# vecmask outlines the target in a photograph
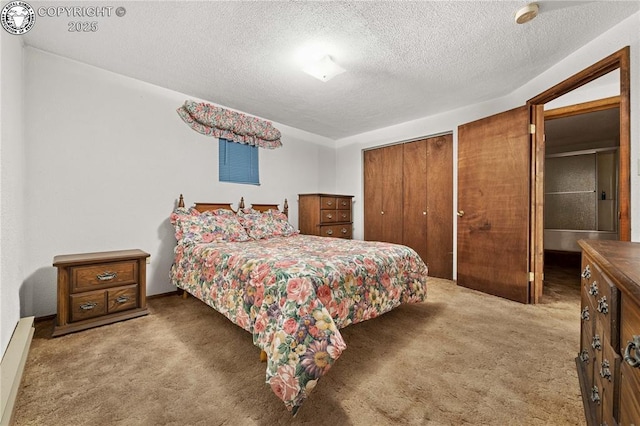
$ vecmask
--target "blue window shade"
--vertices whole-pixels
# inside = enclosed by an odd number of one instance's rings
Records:
[[[259,185],[259,172],[258,147],[249,145],[232,142],[225,139],[219,138],[219,180],[222,182],[231,182],[235,183]]]

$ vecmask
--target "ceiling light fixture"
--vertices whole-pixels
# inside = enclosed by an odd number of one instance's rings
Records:
[[[309,61],[303,69],[303,71],[312,76],[324,82],[326,82],[336,76],[340,74],[345,72],[346,70],[341,67],[334,62],[332,60],[328,55],[325,55],[320,58],[313,61]]]
[[[534,19],[538,15],[539,7],[537,3],[531,3],[525,6],[524,6],[517,11],[515,15],[515,22],[518,24],[523,24],[528,22]]]

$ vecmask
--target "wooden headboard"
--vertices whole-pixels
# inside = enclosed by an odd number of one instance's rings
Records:
[[[231,207],[231,203],[206,203],[196,202],[193,207],[200,212],[219,209],[225,209],[230,210],[235,212],[235,210]],[[252,204],[251,207],[252,209],[263,212],[269,210],[279,210],[279,204]],[[288,218],[288,202],[286,198],[284,201],[284,207],[282,211]],[[178,202],[178,207],[185,207],[184,199],[181,193]],[[245,203],[243,197],[241,197],[239,209],[245,208]]]

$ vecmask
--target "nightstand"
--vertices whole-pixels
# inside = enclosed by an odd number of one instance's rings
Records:
[[[57,317],[53,333],[54,337],[94,327],[141,316],[148,314],[146,306],[146,260],[150,255],[143,251],[134,249],[114,251],[63,255],[55,256],[53,260],[53,266],[58,268],[57,289]]]

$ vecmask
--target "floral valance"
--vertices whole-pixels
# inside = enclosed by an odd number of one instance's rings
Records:
[[[281,133],[270,122],[220,107],[205,103],[198,103],[187,100],[177,111],[181,118],[194,130],[204,135],[220,138],[239,143],[271,149],[281,147]]]

